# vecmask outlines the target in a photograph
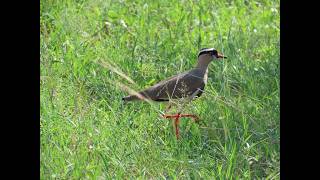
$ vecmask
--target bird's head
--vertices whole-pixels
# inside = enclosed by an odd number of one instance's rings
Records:
[[[202,68],[207,68],[207,67],[212,60],[215,60],[227,58],[222,54],[218,53],[218,51],[216,49],[212,48],[205,48],[201,49],[198,55],[198,60],[197,67]]]
[[[201,49],[198,55],[198,59],[209,59],[207,60],[222,59],[227,58],[227,57],[217,51],[216,49],[212,48],[205,48]]]

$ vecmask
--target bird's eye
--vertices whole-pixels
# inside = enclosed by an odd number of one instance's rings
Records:
[[[217,55],[218,52],[215,50],[213,50],[213,52],[212,50],[210,54],[213,56],[213,55]]]
[[[213,50],[212,53],[212,55],[217,55],[218,52],[215,50]]]

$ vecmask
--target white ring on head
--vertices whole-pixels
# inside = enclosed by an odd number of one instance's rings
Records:
[[[216,52],[216,49],[214,48],[204,48],[201,50],[200,51],[198,55],[198,57],[201,53],[206,52],[210,52],[215,50]]]

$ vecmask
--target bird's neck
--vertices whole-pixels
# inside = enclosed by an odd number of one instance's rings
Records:
[[[200,73],[198,75],[202,77],[205,83],[207,82],[208,74],[208,67],[209,63],[205,64],[198,63],[195,69],[198,69],[196,70]]]
[[[211,62],[209,61],[202,60],[200,59],[197,64],[196,67],[196,68],[201,70],[205,72],[206,71],[207,71],[209,63]]]
[[[198,62],[196,66],[196,70],[197,69],[199,70],[201,75],[203,79],[205,84],[207,83],[208,73],[208,65],[209,65],[211,61],[212,60],[207,57],[202,57],[204,56],[200,57],[199,56]]]
[[[211,62],[212,58],[210,55],[203,55],[199,57],[198,56],[198,60],[196,68],[200,69],[204,71],[206,71],[210,62]]]

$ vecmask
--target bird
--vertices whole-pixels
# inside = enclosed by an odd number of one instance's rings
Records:
[[[202,48],[198,54],[196,66],[190,70],[181,73],[161,81],[146,89],[141,91],[136,94],[123,97],[122,100],[126,102],[130,101],[149,100],[160,102],[164,102],[169,101],[172,99],[186,99],[193,100],[201,96],[207,83],[208,77],[208,65],[213,61],[228,58],[220,53],[214,48]],[[174,123],[176,134],[177,139],[179,139],[179,131],[178,127],[179,123],[179,119],[182,117],[190,117],[195,120],[199,119],[196,115],[188,114],[181,114],[181,111],[176,114],[172,115],[168,115],[164,114],[163,118],[175,119],[175,123]],[[169,109],[171,106],[169,104]]]

